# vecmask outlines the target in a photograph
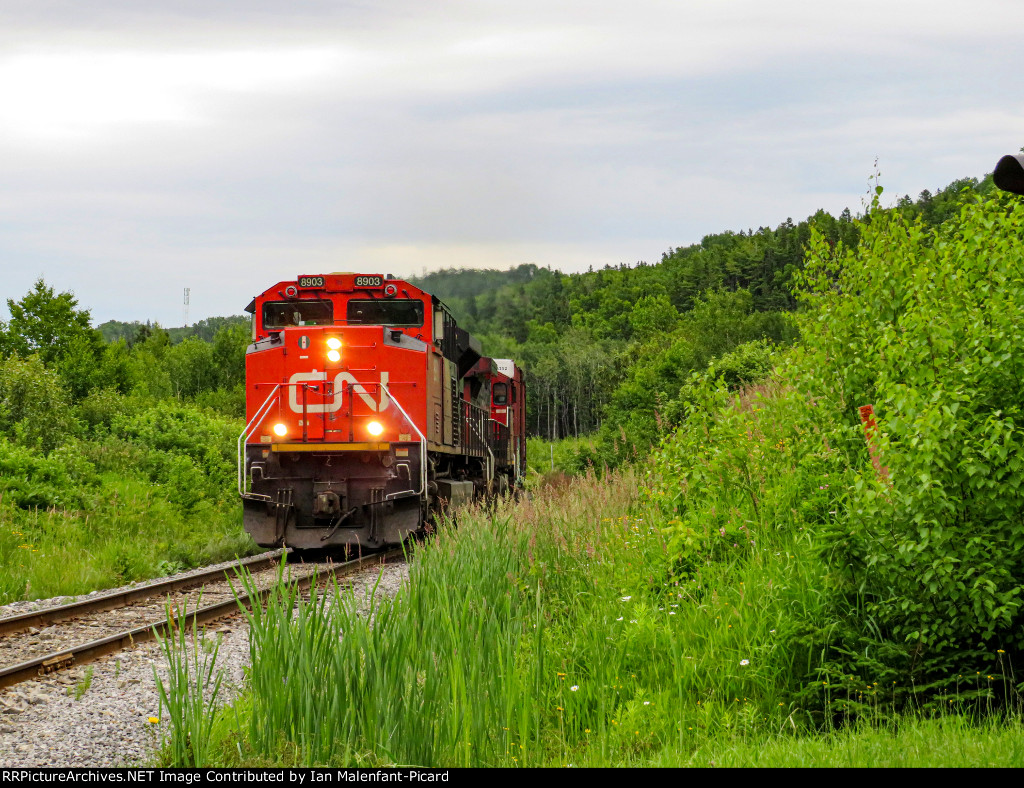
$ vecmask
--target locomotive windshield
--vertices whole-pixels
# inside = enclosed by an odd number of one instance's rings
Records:
[[[422,301],[411,299],[390,299],[386,300],[370,299],[350,299],[347,305],[347,322],[353,325],[376,325],[410,327],[422,327],[424,318],[424,307]]]
[[[264,329],[277,329],[292,326],[309,326],[330,325],[334,323],[333,306],[332,301],[320,300],[297,300],[288,302],[268,302],[263,305],[262,316]]]

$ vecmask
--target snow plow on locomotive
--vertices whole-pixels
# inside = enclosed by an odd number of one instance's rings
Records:
[[[525,465],[525,393],[522,371],[510,360],[484,358],[479,342],[457,324],[442,302],[407,282],[378,275],[341,273],[301,277],[276,284],[252,300],[253,340],[246,353],[246,427],[238,441],[238,487],[243,501],[245,530],[262,546],[288,546],[301,549],[353,546],[373,548],[401,542],[438,511],[484,495],[507,493],[519,484]]]

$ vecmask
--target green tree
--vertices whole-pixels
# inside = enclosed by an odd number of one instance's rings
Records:
[[[214,349],[210,344],[199,339],[190,337],[182,342],[167,349],[164,355],[164,361],[176,397],[193,397],[203,391],[216,388],[217,371],[214,360]]]
[[[73,344],[76,353],[86,353],[97,361],[102,348],[102,336],[90,327],[90,311],[78,309],[78,301],[71,292],[57,293],[40,278],[21,300],[6,299],[11,318],[7,324],[0,323],[0,347],[6,355],[15,354],[23,358],[37,352],[44,364],[51,365],[71,350]]]
[[[679,320],[679,314],[666,295],[647,295],[639,299],[633,307],[629,319],[635,337],[642,340],[648,339],[658,334],[663,334],[672,330]]]
[[[244,383],[246,350],[251,341],[251,327],[247,324],[230,324],[223,327],[217,332],[213,340],[213,363],[215,371],[215,378],[212,382],[213,386],[229,389]]]

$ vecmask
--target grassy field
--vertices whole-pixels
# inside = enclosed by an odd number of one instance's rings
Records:
[[[809,534],[767,529],[729,555],[707,564],[691,583],[679,579],[664,536],[663,517],[641,500],[642,479],[628,469],[599,481],[590,476],[535,490],[529,500],[460,514],[458,528],[445,528],[418,549],[408,585],[396,599],[375,601],[373,622],[354,613],[356,601],[339,591],[304,603],[284,586],[265,612],[253,615],[253,662],[246,695],[220,713],[188,711],[200,694],[183,692],[185,678],[169,689],[172,732],[163,756],[167,765],[382,765],[405,764],[465,766],[1022,765],[1024,733],[1017,713],[994,713],[991,694],[956,700],[941,712],[914,713],[886,687],[859,680],[834,685],[807,680],[809,651],[799,627],[821,602],[815,590],[827,568]]]
[[[147,480],[105,475],[101,482],[102,497],[90,510],[27,509],[0,506],[0,604],[15,600],[79,594],[169,574],[205,563],[226,560],[252,552],[255,546],[242,529],[240,514],[224,506],[206,505],[185,513],[167,501]]]
[[[91,426],[83,420],[63,443],[47,453],[0,436],[0,604],[14,600],[87,593],[254,552],[257,547],[243,530],[235,480],[235,441],[242,422],[181,403],[162,403],[111,394],[102,401],[106,412],[95,417]]]

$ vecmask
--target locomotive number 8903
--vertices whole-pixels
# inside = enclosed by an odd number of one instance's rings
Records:
[[[238,441],[238,488],[243,502],[245,527],[259,545],[304,549],[348,546],[377,547],[400,542],[437,512],[483,495],[508,493],[520,484],[525,466],[525,388],[522,370],[511,360],[486,358],[478,341],[458,325],[443,302],[407,282],[374,274],[332,273],[279,282],[254,298],[247,309],[253,316],[253,341],[246,353],[246,426]]]

